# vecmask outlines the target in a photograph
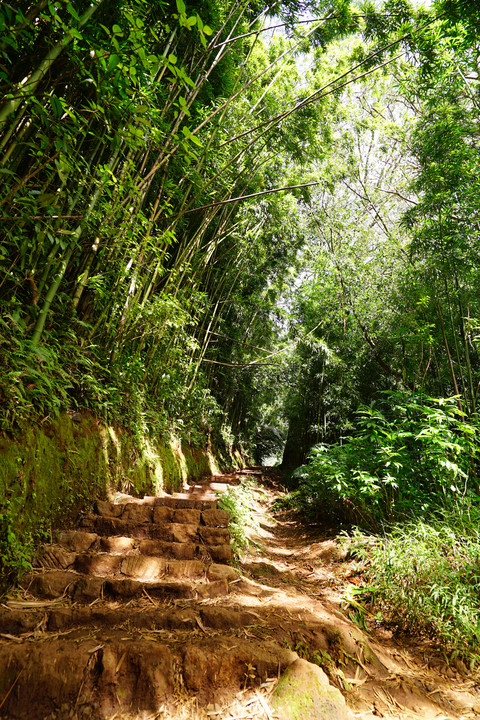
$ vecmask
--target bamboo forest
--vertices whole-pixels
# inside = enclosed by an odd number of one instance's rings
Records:
[[[256,718],[270,720],[408,720],[466,720],[480,715],[480,4],[471,0],[3,0],[0,17],[0,720],[191,720]]]

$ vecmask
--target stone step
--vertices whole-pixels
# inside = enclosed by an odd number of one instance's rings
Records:
[[[156,597],[195,598],[208,598],[228,594],[228,581],[233,579],[233,569],[225,565],[211,565],[204,576],[192,575],[187,578],[183,574],[179,580],[174,573],[168,576],[171,579],[155,579],[159,574],[151,578],[146,578],[145,573],[141,576],[144,569],[137,571],[135,567],[131,568],[131,575],[87,575],[70,570],[50,570],[39,573],[31,573],[25,576],[20,585],[35,597],[47,599],[70,598],[77,602],[89,602],[106,597],[130,598],[148,594]],[[154,567],[158,572],[158,564]]]
[[[125,626],[130,629],[171,630],[191,631],[206,628],[225,631],[236,630],[256,625],[259,621],[259,614],[246,610],[233,608],[228,606],[208,605],[181,607],[158,603],[152,608],[136,607],[134,613],[130,606],[118,606],[111,603],[102,606],[94,605],[59,605],[55,603],[41,607],[23,608],[21,602],[12,601],[10,605],[0,607],[0,633],[17,636],[32,633],[41,626],[44,638],[46,633],[64,632],[78,627],[103,629]]]
[[[138,523],[112,517],[105,517],[92,514],[82,518],[79,523],[82,530],[102,536],[118,535],[138,539],[156,539],[168,542],[204,543],[206,545],[221,545],[228,544],[230,540],[230,534],[227,528],[181,522],[159,524],[155,522],[148,522]]]
[[[253,687],[285,670],[298,657],[295,653],[271,641],[260,643],[225,634],[207,638],[185,638],[171,643],[153,634],[127,638],[102,631],[73,641],[69,638],[51,638],[35,641],[5,641],[0,648],[0,697],[3,701],[0,715],[11,720],[42,720],[46,717],[92,719],[129,716],[142,717],[158,716],[158,708],[169,702],[174,704],[183,693],[195,694],[200,705],[227,700],[246,687]]]
[[[58,545],[43,546],[37,557],[37,563],[45,568],[61,568],[65,569],[74,563],[76,553],[98,551],[107,552],[113,555],[125,554],[129,553],[160,556],[160,557],[190,560],[201,558],[208,556],[215,562],[230,563],[232,559],[232,551],[229,543],[207,546],[203,543],[190,543],[168,542],[161,540],[142,539],[128,537],[119,535],[106,537],[101,537],[96,534],[79,531],[68,531],[56,534]]]

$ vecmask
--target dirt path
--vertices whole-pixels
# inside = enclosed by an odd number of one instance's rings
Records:
[[[120,495],[111,503],[97,503],[95,512],[83,517],[78,529],[58,534],[55,542],[39,551],[36,571],[23,582],[23,588],[0,604],[0,720],[181,720],[275,720],[270,698],[282,673],[298,656],[321,667],[345,697],[352,718],[375,718],[456,720],[480,717],[480,693],[474,681],[445,666],[428,646],[405,647],[379,627],[369,635],[351,621],[342,600],[345,587],[355,579],[355,563],[338,559],[338,544],[331,538],[303,530],[287,515],[272,515],[271,507],[279,493],[268,481],[255,502],[256,527],[250,530],[251,544],[237,568],[231,567],[226,515],[216,509],[216,494],[245,478],[245,474],[218,478],[174,496],[139,500]]]
[[[279,638],[279,629],[283,632],[284,642],[308,660],[318,663],[328,674],[331,682],[341,690],[354,717],[366,720],[382,717],[399,719],[408,718],[448,720],[480,717],[480,687],[478,679],[462,675],[454,668],[449,667],[429,643],[414,643],[392,637],[392,633],[374,624],[369,632],[362,631],[349,617],[349,607],[344,598],[347,585],[358,582],[358,567],[356,562],[345,559],[346,553],[333,537],[333,532],[301,528],[290,513],[271,514],[270,509],[279,494],[271,486],[256,507],[257,529],[250,534],[254,545],[241,564],[243,575],[249,579],[240,581],[231,599],[257,608],[273,636]]]

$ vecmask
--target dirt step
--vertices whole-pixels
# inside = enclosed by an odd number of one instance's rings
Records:
[[[228,593],[228,580],[232,578],[233,569],[225,565],[211,565],[208,571],[206,581],[201,577],[186,579],[184,575],[178,580],[161,580],[133,577],[84,575],[74,571],[52,570],[39,573],[30,573],[22,581],[21,586],[36,597],[51,599],[66,597],[82,602],[89,602],[107,596],[122,598],[138,597],[147,593],[156,597],[201,598],[217,597]]]
[[[152,555],[183,560],[203,559],[208,555],[214,562],[225,563],[230,563],[232,559],[232,552],[230,544],[210,545],[207,549],[204,543],[190,543],[168,542],[161,540],[140,539],[123,536],[100,537],[95,533],[91,533],[79,531],[68,531],[56,534],[58,545],[53,544],[42,547],[37,556],[37,563],[41,566],[47,568],[61,568],[65,569],[73,564],[77,553],[97,551],[107,552],[113,555],[126,554],[137,554]]]
[[[296,659],[296,654],[273,642],[257,642],[228,635],[170,643],[160,642],[156,637],[137,639],[104,632],[92,637],[77,640],[56,638],[37,641],[5,642],[0,648],[0,697],[5,698],[0,716],[12,720],[42,720],[47,717],[64,720],[71,718],[101,720],[125,713],[155,714],[163,703],[176,704],[182,695],[195,694],[200,705],[224,701],[246,686],[257,686],[269,677],[276,676]]]
[[[217,508],[217,502],[216,497],[213,493],[211,497],[203,498],[195,497],[194,495],[185,493],[176,493],[178,494],[160,497],[152,496],[146,496],[142,498],[137,498],[127,495],[120,495],[115,498],[114,502],[97,501],[96,506],[101,503],[100,507],[104,507],[107,504],[122,508],[128,504],[144,505],[152,507],[159,507],[163,506],[175,509],[195,509],[204,510]]]
[[[76,556],[73,567],[77,572],[100,577],[120,575],[143,580],[150,580],[170,577],[179,579],[184,578],[199,578],[206,577],[210,579],[216,579],[220,576],[226,579],[233,580],[238,576],[234,569],[226,565],[218,565],[214,563],[207,564],[200,560],[179,560],[141,554],[133,555],[102,553],[85,553]]]
[[[104,536],[118,535],[140,539],[156,539],[168,542],[202,542],[206,545],[216,545],[229,544],[230,536],[228,529],[224,527],[212,527],[204,525],[181,523],[169,523],[159,524],[151,522],[137,523],[131,522],[118,518],[109,518],[91,514],[81,519],[80,526],[82,530]]]
[[[84,628],[89,632],[92,627],[101,629],[125,626],[130,631],[134,629],[197,631],[207,628],[215,630],[229,631],[258,625],[258,614],[247,610],[215,605],[181,607],[156,603],[154,607],[136,607],[133,613],[131,606],[126,607],[112,602],[101,606],[75,605],[47,605],[42,608],[37,607],[27,608],[17,606],[13,601],[11,607],[0,607],[0,633],[16,636],[24,634],[30,637],[34,634],[63,632],[80,627]]]
[[[115,504],[110,502],[96,501],[96,513],[102,517],[111,518],[122,518],[125,522],[140,523],[156,522],[161,523],[173,523],[202,524],[215,527],[227,527],[229,520],[229,512],[213,508],[177,507],[170,504],[153,505],[140,503]]]

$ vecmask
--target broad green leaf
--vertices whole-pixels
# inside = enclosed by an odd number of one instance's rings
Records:
[[[186,7],[184,2],[182,1],[184,0],[176,0],[176,4],[177,10],[179,14],[185,14],[186,11]]]
[[[108,71],[112,71],[120,62],[120,58],[117,54],[113,53],[115,54],[111,54],[108,60]]]

